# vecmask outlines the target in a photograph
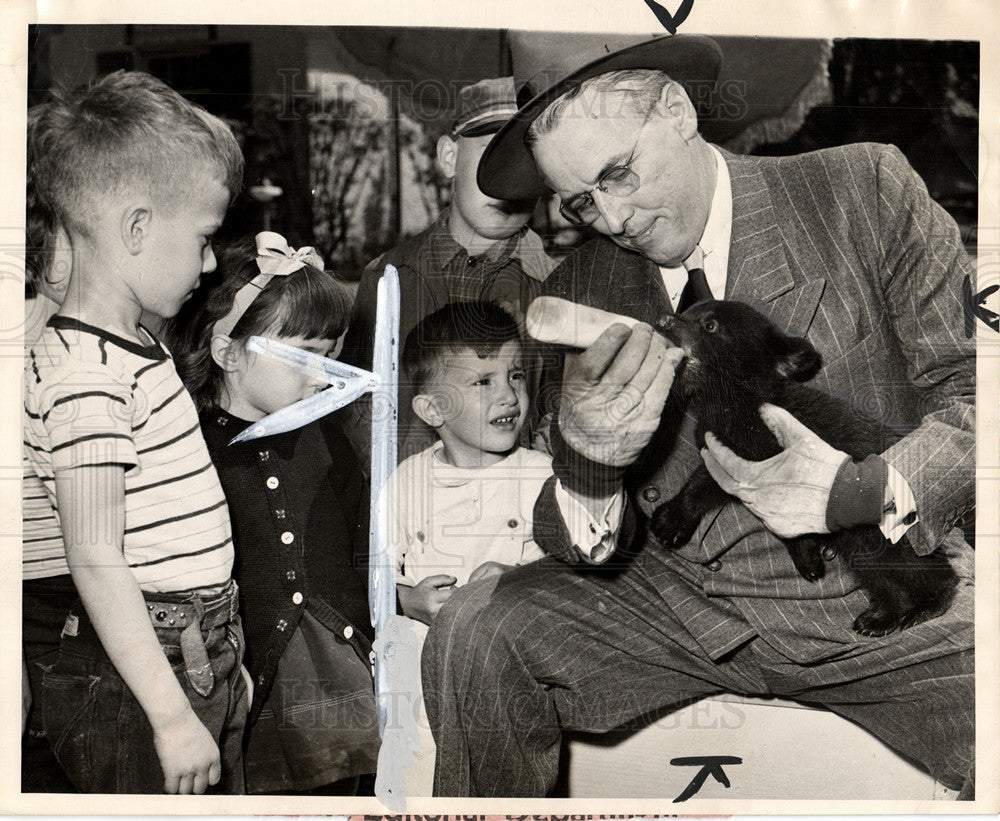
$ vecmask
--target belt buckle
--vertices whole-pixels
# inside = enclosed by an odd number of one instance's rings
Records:
[[[175,627],[179,629],[185,629],[191,622],[186,604],[171,604],[152,602],[147,602],[147,609],[154,627]]]

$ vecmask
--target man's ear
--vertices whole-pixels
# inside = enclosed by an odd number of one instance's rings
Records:
[[[673,120],[681,136],[686,140],[698,134],[697,112],[689,97],[681,85],[673,81],[669,81],[662,87],[656,106],[661,114]]]
[[[144,244],[148,244],[150,240],[153,215],[151,206],[144,204],[129,204],[124,211],[121,222],[121,236],[125,249],[133,256],[138,255],[143,249]]]
[[[212,336],[210,343],[210,350],[213,361],[225,372],[233,372],[239,370],[243,364],[244,354],[243,346],[232,340],[226,335],[218,334]]]
[[[411,401],[411,407],[415,414],[424,422],[432,428],[438,428],[443,424],[444,420],[442,414],[440,413],[434,396],[430,394],[416,394]]]
[[[60,304],[65,300],[69,285],[72,272],[72,245],[69,235],[61,225],[54,229],[52,254],[47,268],[39,285],[39,290],[47,297]]]
[[[446,179],[450,180],[454,178],[456,170],[458,147],[456,140],[449,135],[445,134],[440,137],[437,143],[436,152],[437,165],[440,172]]]

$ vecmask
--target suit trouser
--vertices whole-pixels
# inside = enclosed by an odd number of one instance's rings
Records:
[[[659,709],[725,691],[753,695],[779,695],[824,706],[859,724],[896,750],[923,764],[938,781],[952,789],[970,788],[974,757],[974,682],[972,585],[961,586],[947,614],[883,639],[860,640],[856,648],[821,663],[801,665],[786,659],[758,637],[714,661],[687,631],[658,592],[657,576],[675,571],[658,558],[655,550],[644,550],[629,569],[616,577],[584,572],[551,559],[509,571],[496,582],[460,588],[438,614],[428,636],[423,655],[424,698],[437,747],[435,794],[441,796],[545,796],[556,782],[562,730],[601,732],[617,728]]]

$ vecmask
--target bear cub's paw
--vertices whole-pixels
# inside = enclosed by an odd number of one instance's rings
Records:
[[[821,554],[819,540],[809,537],[786,540],[786,547],[799,574],[808,581],[815,582],[824,577],[826,570],[826,566]]]
[[[663,545],[670,549],[676,549],[686,544],[691,540],[700,520],[700,512],[692,513],[685,504],[683,494],[679,494],[672,499],[659,506],[653,513],[650,524],[652,532]]]
[[[901,627],[902,620],[898,614],[880,606],[873,605],[859,615],[855,620],[853,624],[854,631],[862,635],[875,638],[886,636]]]

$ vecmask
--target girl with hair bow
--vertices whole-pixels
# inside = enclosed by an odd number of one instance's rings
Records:
[[[171,327],[177,367],[198,408],[203,432],[230,508],[236,554],[234,576],[238,581],[247,646],[245,660],[254,684],[245,759],[248,793],[355,794],[359,776],[375,772],[380,740],[370,661],[372,633],[368,611],[364,558],[367,553],[368,491],[352,450],[333,418],[325,417],[292,431],[234,445],[228,442],[252,422],[328,387],[327,383],[247,350],[246,341],[255,334],[322,355],[336,357],[349,319],[352,296],[312,248],[292,249],[278,233],[262,232],[255,239],[218,250],[218,276],[187,304]]]

